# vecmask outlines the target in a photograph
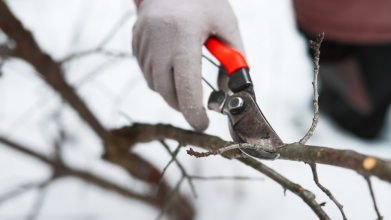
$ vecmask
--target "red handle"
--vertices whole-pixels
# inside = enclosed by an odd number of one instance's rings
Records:
[[[205,43],[206,48],[210,51],[212,55],[216,57],[219,61],[227,70],[228,71],[228,75],[230,75],[237,69],[245,67],[249,69],[248,65],[243,55],[237,51],[224,45],[215,39],[213,38],[209,38]]]

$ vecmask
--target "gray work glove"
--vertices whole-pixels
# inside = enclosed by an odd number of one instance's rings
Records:
[[[211,35],[224,44],[244,54],[244,50],[236,18],[227,0],[142,0],[138,6],[138,18],[133,28],[133,40],[132,45],[134,53],[150,88],[160,94],[170,106],[181,112],[192,127],[197,131],[203,131],[208,127],[209,121],[202,103],[201,65],[202,51],[203,44]],[[219,77],[219,81],[224,81],[227,86],[228,77]]]

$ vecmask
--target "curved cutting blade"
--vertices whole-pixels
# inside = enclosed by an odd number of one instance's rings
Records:
[[[264,116],[254,99],[249,93],[245,92],[238,92],[233,95],[228,97],[223,109],[223,113],[227,115],[229,119],[229,123],[230,131],[232,137],[235,143],[247,143],[254,144],[276,148],[279,148],[284,146],[283,142],[273,129]],[[243,99],[245,104],[241,112],[236,114],[232,114],[228,106],[231,99],[236,98],[234,97],[239,97]]]

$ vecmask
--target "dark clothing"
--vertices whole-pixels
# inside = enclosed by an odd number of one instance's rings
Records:
[[[307,33],[315,36],[320,33],[326,32],[326,39],[342,43],[361,44],[366,45],[370,44],[391,43],[391,0],[377,0],[375,1],[365,0],[293,0],[294,7],[296,15],[297,22],[301,29]]]
[[[325,32],[325,39],[321,46],[320,67],[321,90],[319,100],[320,112],[326,113],[339,125],[349,131],[363,138],[374,138],[378,136],[384,124],[391,99],[391,1],[387,0],[370,1],[366,0],[323,0],[319,1],[307,0],[293,0],[297,23],[299,27],[308,39],[315,40],[319,33]]]
[[[320,71],[319,76],[321,80],[321,89],[319,99],[320,113],[324,112],[332,118],[338,125],[363,138],[374,138],[378,136],[384,124],[387,115],[387,111],[391,101],[391,43],[385,44],[373,44],[369,45],[355,44],[347,44],[328,41],[326,32],[325,39],[321,45],[320,66]],[[314,40],[317,37],[306,35],[308,39]]]

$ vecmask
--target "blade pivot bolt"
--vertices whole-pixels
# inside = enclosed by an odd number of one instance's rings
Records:
[[[228,106],[229,111],[233,114],[237,114],[241,112],[244,108],[245,103],[243,99],[240,97],[235,97],[233,98],[229,101]]]

